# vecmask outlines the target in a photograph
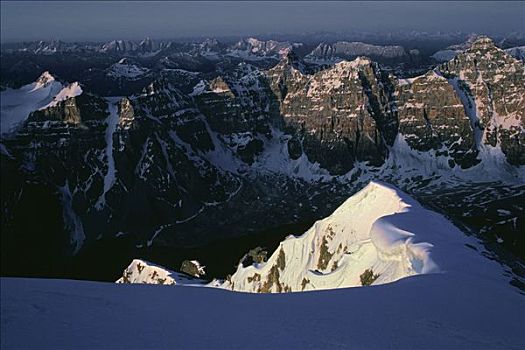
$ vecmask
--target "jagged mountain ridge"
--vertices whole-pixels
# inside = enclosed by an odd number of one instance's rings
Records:
[[[401,62],[405,61],[408,62],[411,60],[418,59],[419,53],[416,49],[407,51],[401,46],[397,45],[384,45],[386,46],[373,45],[361,42],[349,42],[342,41],[331,44],[322,42],[311,52],[305,56],[305,60],[314,63],[322,64],[335,63],[344,60],[350,60],[360,56],[367,56],[376,61],[393,63],[397,61]]]
[[[294,209],[299,218],[313,211],[316,216],[325,213],[323,194],[334,192],[334,187],[346,188],[356,186],[379,169],[388,176],[396,169],[405,167],[404,163],[391,162],[401,138],[408,146],[409,152],[420,152],[440,161],[440,169],[462,176],[464,169],[475,169],[486,162],[484,158],[476,160],[480,150],[476,148],[475,132],[468,115],[469,107],[446,78],[440,76],[440,69],[409,81],[403,81],[385,72],[370,60],[361,58],[351,62],[344,61],[331,67],[314,69],[289,53],[278,65],[267,71],[242,62],[213,80],[201,73],[176,69],[168,70],[138,94],[121,99],[106,99],[87,93],[67,99],[56,107],[33,113],[17,136],[4,142],[12,164],[23,179],[8,179],[8,194],[24,193],[24,181],[45,183],[63,204],[63,219],[73,234],[75,250],[99,237],[122,234],[134,237],[137,246],[181,244],[209,239],[217,229],[216,218],[223,236],[233,223],[244,229],[258,222],[266,225],[290,220],[284,209],[300,202],[307,204],[305,209]],[[16,211],[20,199],[2,201],[7,211]],[[256,214],[252,220],[249,214],[237,212],[239,207]],[[401,179],[417,182],[418,175]],[[517,146],[501,146],[502,153]],[[519,63],[505,58],[503,65]],[[336,204],[344,195],[336,195],[332,199]],[[496,173],[482,180],[499,179]],[[513,85],[518,97],[521,92],[518,86]],[[268,198],[258,203],[262,193]],[[103,233],[97,228],[101,225],[105,226]]]

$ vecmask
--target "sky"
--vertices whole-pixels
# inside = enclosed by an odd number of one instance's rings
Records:
[[[478,2],[426,1],[407,1],[403,2],[371,1],[336,2],[326,1],[293,2],[275,1],[246,2],[242,1],[201,1],[195,2],[175,1],[135,1],[1,1],[1,42],[60,39],[68,41],[83,40],[140,39],[147,36],[158,39],[173,39],[181,37],[220,36],[245,36],[250,35],[311,33],[324,31],[333,32],[361,31],[372,32],[405,30],[458,32],[491,34],[503,34],[511,32],[525,33],[525,2],[487,1]]]

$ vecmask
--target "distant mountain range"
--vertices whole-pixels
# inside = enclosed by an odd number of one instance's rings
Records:
[[[413,49],[348,42],[315,45],[248,39],[229,45],[213,40],[196,43],[143,41],[138,43],[121,41],[98,44],[33,43],[2,51],[1,119],[2,123],[2,273],[64,275],[63,267],[93,253],[102,257],[104,249],[122,252],[126,261],[156,249],[212,244],[218,240],[255,234],[293,224],[308,224],[329,214],[353,193],[373,179],[394,183],[427,205],[457,221],[466,230],[471,230],[505,254],[522,254],[525,241],[518,233],[523,230],[523,209],[516,202],[525,195],[525,64],[484,36],[471,41],[449,61],[440,64]],[[122,269],[110,253],[99,261],[117,271]],[[81,275],[72,263],[72,277]],[[43,258],[50,263],[43,266],[36,263]]]

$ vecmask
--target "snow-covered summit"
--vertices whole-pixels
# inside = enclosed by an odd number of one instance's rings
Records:
[[[302,289],[326,289],[346,285],[379,285],[372,288],[353,288],[269,296],[230,292],[214,288],[197,288],[176,280],[177,274],[142,260],[134,260],[122,278],[140,283],[166,283],[169,277],[175,286],[167,288],[119,285],[84,281],[2,278],[2,347],[39,348],[43,345],[53,348],[76,348],[80,344],[92,348],[110,347],[171,348],[260,348],[261,333],[273,335],[264,339],[264,347],[271,349],[291,348],[304,349],[346,348],[383,349],[443,348],[522,349],[525,344],[521,331],[525,305],[522,293],[508,283],[501,265],[482,256],[475,241],[465,236],[442,216],[424,209],[406,194],[387,184],[373,182],[350,198],[329,217],[318,222],[304,236],[287,238],[267,263],[256,264],[239,270],[225,286],[235,290],[253,291],[258,284],[263,291],[294,291],[291,282],[300,280]],[[420,275],[384,285],[387,279],[412,275]],[[328,273],[320,264],[332,270],[333,256],[338,256],[339,266]],[[318,266],[304,274],[305,261]],[[350,244],[344,248],[333,250],[338,242]]]
[[[409,196],[392,186],[381,182],[371,182],[366,187],[343,203],[332,215],[315,223],[306,233],[298,237],[290,236],[283,241],[267,262],[246,267],[240,263],[235,273],[221,286],[228,289],[251,292],[285,292],[353,287],[370,284],[378,285],[395,281],[408,276],[446,271],[467,271],[477,265],[476,259],[465,247],[465,236],[454,226],[442,216],[427,210]]]
[[[360,56],[350,61],[348,60],[342,60],[335,64],[335,66],[341,67],[345,68],[343,67],[357,68],[370,65],[372,62],[368,57],[364,56]]]
[[[55,81],[55,77],[48,72],[50,71],[46,71],[44,72],[43,72],[37,80],[36,80],[34,89],[37,89],[45,86]]]
[[[6,134],[12,132],[22,123],[26,120],[30,113],[50,104],[54,99],[64,88],[63,84],[46,70],[35,82],[25,85],[18,89],[6,89],[0,93],[0,106],[1,134]]]

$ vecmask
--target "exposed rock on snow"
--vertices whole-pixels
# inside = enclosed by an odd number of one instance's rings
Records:
[[[203,281],[192,279],[185,275],[166,269],[162,267],[146,261],[138,259],[134,259],[130,265],[125,269],[121,278],[116,281],[116,283],[127,283],[150,284],[175,285],[176,284],[191,284],[196,285],[203,284]]]
[[[186,260],[184,261],[183,261],[181,266],[180,271],[194,277],[201,277],[205,275],[205,266],[201,266],[198,260]]]

